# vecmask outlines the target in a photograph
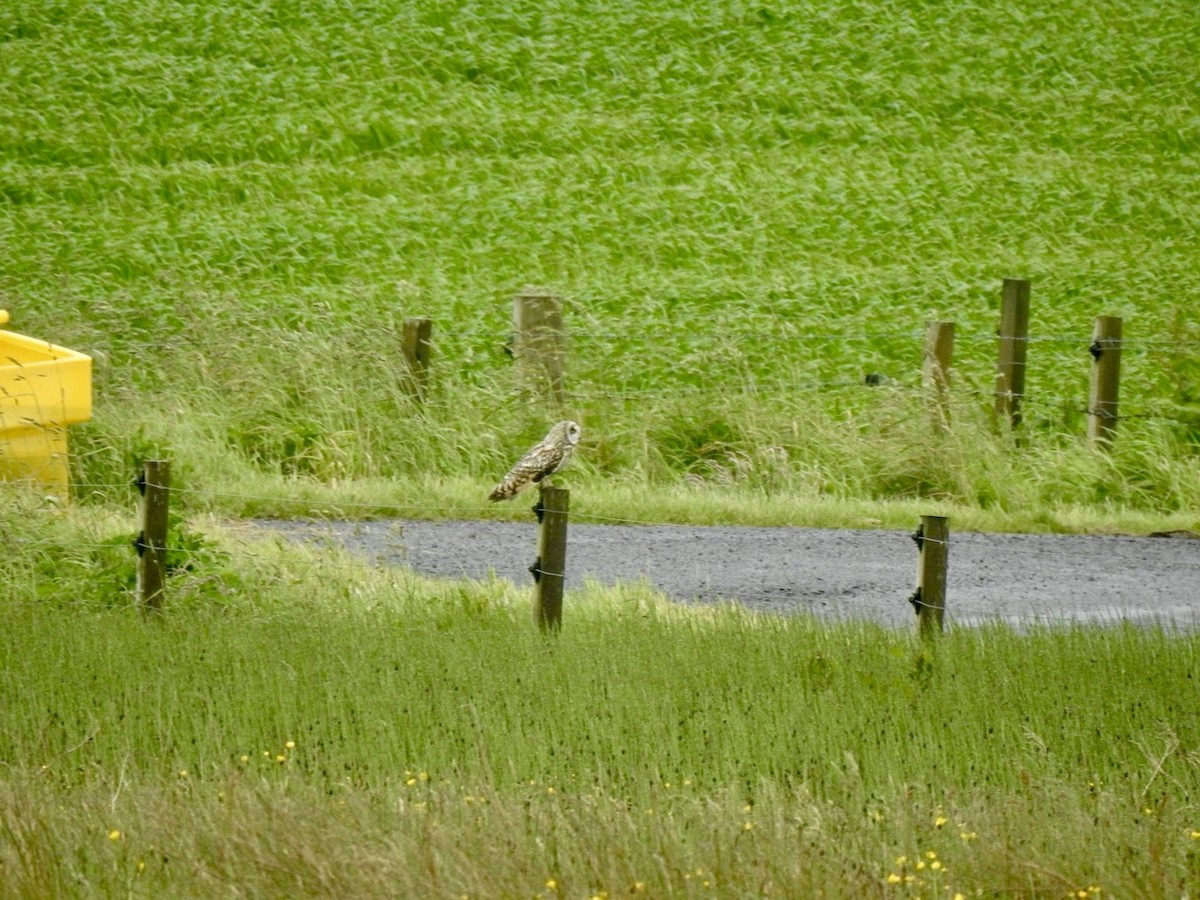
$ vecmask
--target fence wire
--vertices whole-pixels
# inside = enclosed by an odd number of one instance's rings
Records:
[[[316,504],[330,511],[356,511],[372,514],[370,519],[338,519],[306,517],[290,521],[309,529],[328,526],[327,538],[340,542],[344,539],[334,531],[333,525],[339,522],[358,527],[380,522],[419,525],[461,519],[468,514],[483,514],[482,518],[470,520],[485,523],[516,524],[517,520],[507,513],[499,517],[497,505],[462,506],[321,500],[265,494],[228,492],[171,486],[166,489],[169,494],[184,497],[233,501],[242,504],[261,503],[279,506],[293,505],[309,510]],[[819,529],[801,523],[773,526],[734,525],[722,526],[704,526],[659,519],[647,519],[624,515],[614,516],[572,510],[569,515],[570,522],[608,526],[753,529],[807,531]],[[954,547],[964,547],[1004,556],[1022,556],[1032,553],[1058,555],[1062,551],[1034,546],[1022,547],[1019,551],[997,546],[996,536],[988,532],[954,532],[946,542],[924,536],[922,540]],[[7,547],[32,547],[110,550],[119,545],[112,541],[70,541],[8,534],[4,536]],[[882,542],[912,542],[916,532],[868,528],[855,530],[872,532]],[[132,478],[129,482],[77,484],[72,488],[87,488],[109,492],[127,491],[132,494],[136,489]],[[1083,535],[1103,539],[1142,540],[1142,536],[1127,534]],[[228,522],[235,526],[243,522],[274,522],[276,517],[265,516],[251,519],[234,518]],[[1078,536],[1053,533],[1032,533],[1028,535],[1000,535],[1005,538]],[[281,534],[268,526],[256,532],[266,537]],[[1200,554],[1196,560],[1180,560],[1181,565],[1200,567]]]

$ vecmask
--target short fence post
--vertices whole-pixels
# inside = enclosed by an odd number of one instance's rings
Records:
[[[137,575],[137,597],[142,610],[149,612],[158,611],[161,607],[165,591],[167,542],[169,515],[170,463],[164,460],[146,460],[137,484],[143,496],[142,510],[143,526],[135,544],[139,556]]]
[[[514,298],[514,355],[523,370],[523,374],[538,391],[545,393],[552,402],[561,407],[564,401],[565,367],[564,330],[561,297],[542,289],[527,288]]]
[[[923,515],[917,531],[913,536],[919,549],[916,589],[910,599],[918,617],[918,633],[925,639],[935,638],[943,632],[947,578],[948,540],[949,533],[947,517]]]
[[[999,348],[995,408],[996,415],[1008,421],[1013,430],[1021,424],[1021,403],[1024,395],[1028,338],[1030,284],[1029,280],[1013,279],[1003,279],[1001,316],[999,332]]]
[[[949,423],[949,390],[951,379],[950,369],[953,357],[955,322],[927,322],[926,327],[923,372],[923,380],[933,405],[935,430],[948,431]]]
[[[530,570],[535,582],[533,607],[535,620],[543,631],[558,631],[561,627],[566,555],[569,490],[543,485],[539,489],[539,501],[535,509],[539,519],[538,556]]]
[[[432,350],[432,320],[428,318],[415,317],[404,319],[402,334],[402,351],[407,364],[408,374],[407,384],[409,392],[419,404],[424,399],[428,384],[430,359]]]
[[[1093,358],[1088,409],[1088,438],[1094,444],[1105,447],[1111,446],[1117,425],[1122,333],[1123,325],[1121,317],[1098,316],[1095,321],[1090,352]]]

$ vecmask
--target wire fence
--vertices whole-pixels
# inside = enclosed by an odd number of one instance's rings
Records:
[[[707,331],[692,331],[693,322],[638,323],[635,342],[630,341],[631,329],[618,329],[587,321],[551,328],[523,333],[520,316],[508,332],[489,325],[468,324],[443,333],[431,328],[403,328],[403,340],[423,343],[404,347],[404,356],[417,378],[403,388],[424,403],[431,359],[475,344],[509,352],[517,362],[560,365],[567,351],[592,357],[592,369],[570,380],[560,399],[576,404],[630,404],[753,396],[787,400],[805,395],[862,391],[874,398],[929,398],[929,377],[917,363],[929,355],[928,331],[900,328],[831,330],[807,327],[782,313],[710,321]],[[994,369],[980,368],[981,348],[1006,344],[1042,348],[1032,360],[1020,353],[1007,363],[1013,371],[1077,372],[1080,381],[1108,350],[1140,355],[1143,374],[1155,374],[1164,350],[1179,358],[1200,357],[1200,338],[1122,337],[1100,345],[1095,337],[1066,333],[973,332],[957,335],[958,343],[970,346],[974,380],[968,371],[944,393],[949,401],[989,405],[1005,396],[993,384]],[[7,381],[0,380],[0,444],[6,433],[20,431],[23,443],[19,454],[0,452],[0,476],[6,467],[26,477],[50,466],[61,476],[47,487],[65,490],[65,430],[43,398],[55,398],[54,369],[42,371],[12,359]],[[394,518],[496,517],[495,507],[485,505],[448,507],[325,499],[318,504],[337,514]],[[1103,413],[1108,426],[1122,420],[1144,420],[1200,429],[1200,415],[1191,415],[1186,403],[1153,398],[1117,409],[1114,396]],[[1025,387],[1014,394],[1027,411],[1044,416],[1099,416],[1096,403],[1082,396]],[[172,486],[169,494],[200,503],[312,510],[313,498],[243,494]],[[971,535],[952,535],[945,547],[1000,556],[1055,553],[1032,544],[1018,552],[997,539]],[[613,360],[635,369],[639,360],[629,347],[652,348],[671,363],[652,372],[653,383],[643,384],[646,374],[625,380]],[[872,349],[858,358],[841,352],[834,361],[806,359],[798,365],[794,355],[778,359],[780,347],[815,352],[830,344]],[[571,521],[586,525],[660,526],[661,522],[574,512]],[[337,349],[385,368],[394,363],[378,346],[366,353],[346,345]],[[132,484],[76,483],[72,489],[112,495],[132,488]],[[499,379],[488,386],[501,397],[516,396],[525,389]],[[112,542],[70,544],[73,551],[111,551]],[[13,548],[38,548],[37,539],[16,535],[9,543]],[[877,532],[881,547],[908,536],[893,532]],[[1182,555],[1174,564],[1189,570],[1200,566],[1200,560]],[[734,351],[726,366],[704,355]],[[369,563],[342,560],[320,564],[359,567]],[[743,348],[754,351],[753,365],[738,357]],[[946,372],[955,371],[949,358],[937,360]],[[43,544],[49,553],[64,546],[51,541]],[[247,560],[254,554],[243,546],[238,552]],[[39,434],[45,436],[45,449],[37,448]],[[745,577],[767,574],[750,570]],[[27,390],[37,380],[38,391]]]
[[[565,398],[571,403],[612,404],[753,396],[783,400],[794,395],[844,394],[864,386],[914,394],[925,389],[920,369],[923,331],[911,328],[831,329],[807,327],[782,313],[748,313],[743,309],[735,320],[708,322],[704,331],[694,330],[696,323],[649,322],[616,329],[585,321],[572,323],[554,335],[562,354],[571,353],[579,371],[565,373]],[[437,375],[455,390],[495,390],[498,402],[509,392],[500,373],[464,359],[464,346],[481,345],[515,351],[522,340],[517,330],[497,330],[494,324],[456,323],[427,329],[419,338],[423,343],[420,366],[437,365]],[[1124,337],[1109,344],[1114,350],[1146,357],[1140,376],[1155,383],[1125,392],[1138,399],[1113,413],[1111,420],[1134,419],[1200,428],[1200,413],[1181,410],[1190,395],[1176,386],[1176,399],[1145,396],[1162,390],[1170,375],[1153,355],[1167,349],[1180,358],[1200,359],[1200,337]],[[1004,335],[1003,341],[1051,349],[1032,357],[1013,360],[1012,367],[1061,380],[1073,369],[1084,379],[1095,341],[1080,333]],[[974,347],[971,363],[958,373],[966,384],[950,384],[950,397],[985,399],[995,398],[994,371],[982,365],[977,349],[996,346],[1001,337],[995,330],[959,333],[957,343]],[[296,334],[298,348],[310,339],[336,354],[344,350],[379,371],[363,380],[368,387],[398,369],[385,341],[361,342],[333,333]],[[1061,406],[1065,412],[1092,413],[1082,397],[1067,402],[1040,384],[1022,390],[1021,403]],[[13,406],[19,402],[7,385],[0,383],[0,428],[16,427],[27,419],[35,424],[41,419]],[[841,352],[829,358],[820,356],[821,345],[878,345],[877,352],[859,357]],[[744,359],[711,360],[703,352],[729,350],[748,354]],[[652,367],[643,366],[645,354],[662,358]],[[38,372],[38,379],[55,377],[53,372]],[[811,349],[817,356],[795,353],[799,349]]]
[[[494,590],[497,579],[509,583],[500,593],[532,589],[536,613],[547,575],[565,581],[648,586],[672,601],[735,601],[758,611],[872,620],[896,627],[917,617],[917,633],[928,640],[943,632],[945,615],[961,625],[1041,621],[1134,622],[1190,629],[1200,624],[1200,542],[1112,536],[1012,535],[962,532],[939,539],[925,526],[939,517],[922,516],[917,531],[871,528],[855,531],[856,554],[827,537],[839,532],[796,525],[768,528],[725,526],[706,528],[651,519],[576,511],[569,516],[578,546],[555,572],[546,572],[540,558],[546,525],[525,521],[454,522],[464,517],[495,516],[497,506],[338,501],[321,505],[339,515],[367,514],[370,520],[229,520],[220,524],[220,537],[163,532],[162,589],[151,602],[144,590],[151,502],[148,494],[141,499],[143,530],[123,530],[105,540],[7,534],[7,605],[43,605],[35,579],[82,555],[99,565],[100,577],[126,578],[131,563],[137,566],[136,606],[151,612],[194,597],[206,603],[246,588],[240,577],[228,583],[231,567],[283,585],[325,587],[333,577],[369,578],[376,589],[410,591],[421,578],[450,579],[468,592]],[[311,514],[313,498],[163,486],[165,498],[289,506]],[[471,531],[448,546],[439,531],[459,524]],[[131,482],[78,485],[108,492],[133,489]],[[54,599],[55,607],[87,609],[96,602]],[[23,599],[20,566],[27,566],[31,599]],[[596,542],[612,544],[609,555],[595,558]],[[107,590],[109,605],[130,587]],[[1047,584],[1024,577],[1029,571],[1042,572]],[[563,516],[561,541],[573,547]],[[910,589],[915,551],[917,589]],[[430,529],[438,530],[430,558]],[[561,627],[561,598],[553,628]],[[574,556],[584,558],[575,575]]]
[[[478,328],[453,335],[455,342],[476,337],[547,368],[554,400],[580,404],[664,402],[749,396],[784,400],[792,396],[847,392],[861,386],[882,387],[911,394],[928,390],[928,374],[920,372],[922,356],[929,357],[929,331],[899,328],[833,330],[808,327],[785,314],[739,309],[738,315],[703,322],[656,320],[619,329],[588,319],[563,325],[563,299],[539,290],[517,296],[512,331],[502,334]],[[1200,427],[1200,415],[1187,407],[1193,389],[1174,385],[1175,399],[1142,399],[1142,407],[1119,409],[1115,400],[1120,368],[1110,365],[1113,355],[1127,355],[1137,376],[1151,385],[1137,392],[1142,397],[1162,391],[1172,364],[1200,353],[1200,337],[1126,337],[1120,334],[1119,319],[1098,317],[1118,325],[1117,337],[1064,333],[1030,334],[1003,312],[999,330],[963,333],[957,339],[971,357],[958,373],[969,387],[948,383],[948,398],[992,400],[999,408],[1010,390],[1017,404],[1059,405],[1059,413],[1104,418],[1100,426],[1088,428],[1091,439],[1111,441],[1115,425],[1122,419],[1152,421],[1192,428]],[[1065,381],[1073,368],[1081,380],[1089,369],[1093,383],[1102,371],[1101,383],[1113,396],[1062,402],[1040,386],[1026,387],[1025,372]],[[1000,371],[981,369],[980,349],[998,346]],[[1023,288],[1028,301],[1028,283],[1006,280],[1003,303],[1007,310]],[[567,374],[565,358],[584,359],[577,372]],[[821,346],[840,345],[832,359],[821,359]],[[938,361],[945,373],[958,370],[948,357]],[[1005,366],[1019,376],[1013,383],[1004,379]],[[430,327],[430,337],[436,355],[439,340]],[[1030,360],[1025,349],[1030,347],[1043,348]],[[850,346],[861,348],[856,354],[844,352]],[[1022,352],[1005,354],[1015,345]],[[651,359],[665,364],[644,366]],[[1020,420],[1014,405],[1013,424]]]
[[[628,345],[633,334],[639,342],[701,345],[723,341],[761,340],[764,336],[785,338],[800,343],[844,342],[860,343],[921,340],[925,334],[922,328],[850,329],[834,329],[807,326],[797,319],[781,314],[766,316],[740,312],[735,319],[724,321],[707,318],[703,320],[706,330],[697,330],[698,319],[650,321],[644,318],[632,319],[622,328],[582,324],[575,319],[563,332],[563,340],[606,341]],[[450,331],[433,331],[431,339],[435,344],[440,341],[446,346],[463,343],[483,344],[501,347],[514,341],[516,330],[506,330],[489,323],[464,324],[456,323]],[[1125,337],[1119,342],[1123,349],[1162,347],[1200,349],[1199,337]],[[1079,333],[1022,334],[1008,338],[1023,343],[1059,343],[1087,348],[1092,339]],[[979,343],[995,343],[1000,336],[994,329],[959,333],[958,340]]]

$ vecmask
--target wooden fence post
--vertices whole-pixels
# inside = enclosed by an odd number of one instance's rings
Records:
[[[923,370],[923,380],[933,405],[934,422],[935,430],[948,431],[950,417],[949,408],[949,389],[951,381],[950,369],[953,357],[955,322],[927,322]]]
[[[543,631],[558,631],[561,627],[563,594],[565,575],[569,490],[540,484],[539,489],[539,501],[535,509],[539,517],[538,557],[530,568],[535,581],[533,606],[535,620]]]
[[[919,548],[919,552],[916,589],[910,599],[918,617],[918,633],[925,639],[935,638],[943,632],[946,595],[949,528],[947,517],[923,515],[917,531],[913,536]]]
[[[143,526],[135,544],[139,557],[137,575],[137,596],[143,611],[154,612],[161,608],[165,590],[167,541],[169,514],[170,462],[163,460],[146,460],[137,484],[143,496],[142,512]]]
[[[429,370],[432,348],[432,320],[428,318],[415,317],[404,319],[402,334],[402,351],[406,361],[408,370],[408,387],[411,394],[418,403],[423,401],[428,386]]]
[[[1088,409],[1088,436],[1090,441],[1099,446],[1111,446],[1117,425],[1122,333],[1123,327],[1122,318],[1109,316],[1098,316],[1095,320],[1092,343],[1089,350],[1093,358]]]
[[[997,416],[1008,420],[1012,429],[1016,429],[1021,423],[1021,403],[1024,395],[1028,338],[1030,284],[1029,280],[1013,279],[1003,279],[997,379],[995,398],[995,411]]]
[[[556,405],[561,406],[564,402],[565,366],[564,330],[561,297],[542,289],[528,287],[515,297],[513,313],[514,333],[514,355],[523,371],[523,375],[538,392],[543,393]]]

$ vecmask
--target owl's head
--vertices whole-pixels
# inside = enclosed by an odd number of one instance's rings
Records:
[[[558,423],[554,430],[558,432],[570,445],[575,445],[579,442],[581,434],[581,428],[578,423],[569,420]]]

